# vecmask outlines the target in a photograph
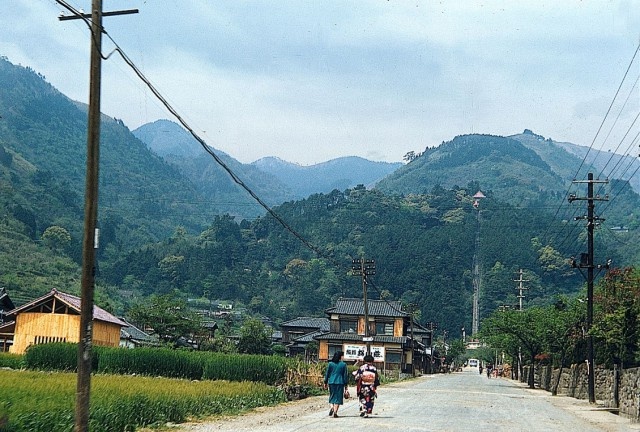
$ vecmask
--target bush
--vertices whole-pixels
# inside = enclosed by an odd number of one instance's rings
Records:
[[[112,348],[102,348],[99,356],[98,371],[106,373],[127,374],[136,374],[152,376],[161,376],[173,378],[183,378],[195,380],[202,379],[206,353],[162,348],[140,348],[134,349]]]
[[[50,343],[30,346],[26,351],[24,358],[26,367],[30,369],[56,371],[77,371],[78,344],[70,343]],[[92,366],[94,370],[97,366],[97,355],[95,350],[92,350],[93,359],[92,360]]]
[[[294,366],[292,360],[278,356],[238,354],[229,354],[176,350],[161,348],[147,348],[127,349],[111,347],[95,347],[92,351],[93,359],[92,370],[101,373],[154,376],[195,380],[254,381],[274,385],[285,381],[287,369]],[[32,346],[27,351],[25,358],[27,368],[41,370],[77,371],[77,344],[63,343],[53,343]]]
[[[24,367],[24,356],[19,354],[13,354],[4,352],[0,352],[0,368],[20,369]]]
[[[287,369],[290,362],[285,358],[277,356],[234,354],[229,355],[221,354],[215,354],[208,357],[204,366],[204,370],[203,379],[237,381],[255,381],[273,385],[284,381],[286,376]]]

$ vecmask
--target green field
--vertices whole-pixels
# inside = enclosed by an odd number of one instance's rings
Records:
[[[90,431],[134,431],[137,427],[164,424],[168,422],[179,423],[191,418],[212,415],[237,413],[254,407],[272,405],[285,401],[285,395],[279,389],[262,383],[248,382],[207,381],[119,375],[100,375],[92,376],[90,410]],[[40,431],[55,432],[72,430],[77,375],[72,373],[0,370],[0,430],[5,432]]]

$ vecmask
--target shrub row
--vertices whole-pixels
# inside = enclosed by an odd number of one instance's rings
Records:
[[[118,374],[132,374],[196,380],[206,379],[211,380],[248,381],[264,382],[271,385],[283,382],[292,360],[277,356],[230,354],[175,350],[160,348],[146,348],[132,349],[97,347],[92,350],[93,357],[92,368],[95,372]],[[76,371],[78,344],[64,343],[53,343],[31,346],[25,354],[25,364],[28,369],[45,370]]]
[[[231,414],[259,406],[273,405],[285,401],[284,392],[262,383],[247,382],[195,381],[135,376],[97,375],[92,379],[89,430],[99,432],[133,431],[142,426],[161,425],[167,422],[180,423],[191,417],[221,414]],[[0,430],[8,432],[39,431],[68,431],[73,430],[76,375],[71,373],[49,373],[29,371],[0,371]]]
[[[20,369],[24,367],[24,362],[23,364],[24,359],[23,355],[17,354],[13,354],[5,352],[0,352],[0,368]]]

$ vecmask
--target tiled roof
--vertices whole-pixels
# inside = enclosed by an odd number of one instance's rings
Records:
[[[15,306],[11,300],[6,292],[6,288],[0,288],[0,309],[2,309],[5,313],[15,308]]]
[[[127,339],[131,339],[140,341],[153,343],[158,342],[157,338],[148,334],[125,320],[123,320],[128,326],[121,328],[121,336]]]
[[[344,341],[351,342],[358,342],[363,343],[363,336],[355,333],[325,333],[314,337],[315,340],[324,340],[344,342]],[[373,337],[372,343],[394,343],[403,344],[410,340],[408,337],[404,336],[400,337],[395,336],[377,335]]]
[[[402,304],[398,301],[376,300],[367,300],[369,316],[392,317],[405,317],[409,316],[406,312],[402,311]],[[364,315],[364,302],[362,299],[354,298],[341,298],[336,301],[335,306],[326,310],[325,313],[329,314],[350,315],[360,316]]]
[[[312,329],[318,329],[326,331],[330,330],[329,329],[329,319],[325,317],[299,317],[286,322],[281,323],[280,327],[300,327]]]
[[[318,330],[316,330],[294,338],[293,337],[292,342],[296,343],[297,342],[307,343],[311,342],[316,339],[315,338],[315,337],[326,333],[326,331]]]
[[[60,300],[75,310],[80,314],[81,308],[81,299],[75,296],[57,291],[55,288],[47,294],[41,297],[19,307],[10,312],[12,315],[16,315],[21,312],[29,309],[51,298],[55,298]],[[98,306],[94,305],[93,310],[93,319],[95,320],[117,324],[121,326],[125,326],[129,325]]]

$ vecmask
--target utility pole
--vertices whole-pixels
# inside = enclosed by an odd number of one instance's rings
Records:
[[[437,323],[433,322],[428,322],[426,325],[427,329],[428,329],[430,334],[429,339],[429,362],[428,373],[431,374],[433,373],[434,354],[433,349],[433,343],[434,333],[437,328]]]
[[[371,354],[371,342],[373,338],[370,336],[367,291],[367,276],[375,275],[375,261],[372,259],[367,259],[361,258],[352,260],[352,266],[353,274],[356,275],[361,276],[362,280],[364,309],[364,334],[363,341],[366,342],[366,354]]]
[[[605,220],[594,216],[595,201],[608,201],[608,196],[601,197],[593,195],[593,187],[595,183],[608,183],[608,180],[593,180],[593,173],[588,173],[588,180],[584,181],[573,181],[573,183],[587,183],[587,197],[578,197],[574,194],[569,194],[568,201],[571,203],[576,200],[587,200],[587,216],[577,217],[574,220],[587,219],[588,245],[588,250],[587,254],[581,254],[581,259],[579,264],[574,259],[572,266],[580,269],[587,268],[587,320],[586,324],[587,340],[588,383],[588,395],[590,404],[595,404],[595,374],[593,337],[590,333],[593,321],[593,299],[594,277],[594,248],[593,241],[594,227],[597,222]]]
[[[411,348],[412,374],[413,377],[417,376],[415,370],[416,364],[414,335],[414,317],[416,310],[417,305],[414,303],[409,303],[408,307],[410,315],[410,326]]]
[[[99,170],[100,108],[101,74],[101,65],[102,55],[101,51],[103,30],[102,23],[102,0],[92,0],[92,11],[90,15],[81,13],[70,6],[64,0],[57,0],[59,4],[72,12],[73,16],[59,16],[60,21],[74,19],[91,20],[90,65],[90,86],[88,116],[87,149],[85,193],[84,223],[82,252],[81,303],[80,329],[77,362],[78,372],[76,394],[75,421],[74,430],[78,432],[88,432],[92,349],[92,338],[95,268],[95,251],[98,241],[97,218]],[[137,10],[111,12],[107,14],[111,15],[137,13]]]
[[[528,288],[525,288],[523,284],[524,282],[528,282],[530,280],[524,280],[523,277],[523,271],[521,268],[519,271],[519,279],[514,279],[514,282],[519,282],[518,290],[519,292],[518,298],[519,300],[519,311],[523,311],[523,300],[525,297],[523,293],[524,290],[528,290]]]

